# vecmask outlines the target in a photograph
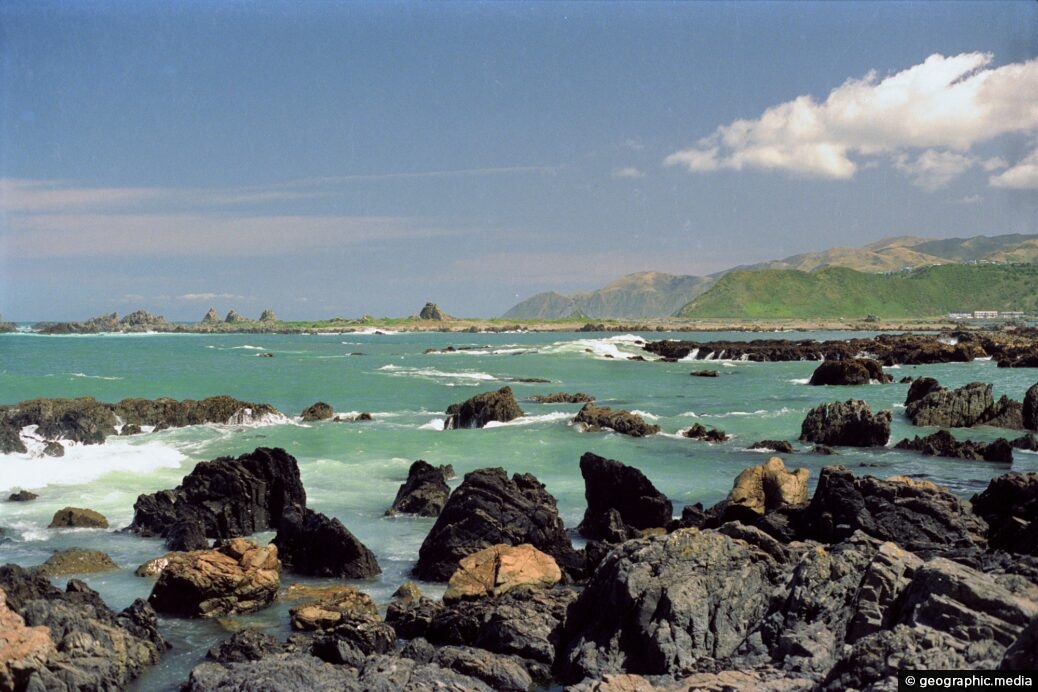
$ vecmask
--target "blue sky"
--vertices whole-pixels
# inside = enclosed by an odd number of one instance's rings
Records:
[[[142,307],[178,320],[199,320],[210,306],[256,316],[267,306],[284,318],[406,316],[432,300],[456,316],[495,316],[540,290],[585,291],[637,270],[700,275],[747,263],[900,235],[946,237],[1038,232],[1038,3],[644,3],[26,2],[10,0],[0,7],[0,309],[7,320],[72,319]]]

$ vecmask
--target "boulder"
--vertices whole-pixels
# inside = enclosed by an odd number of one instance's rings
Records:
[[[274,545],[260,546],[248,539],[234,538],[212,550],[173,554],[162,571],[148,599],[149,603],[157,612],[186,617],[218,617],[232,614],[253,612],[269,606],[276,597],[280,585],[278,551]]]
[[[385,512],[387,516],[399,514],[412,514],[420,516],[435,517],[441,512],[450,494],[450,489],[446,482],[444,467],[435,467],[423,460],[417,460],[410,467],[406,481],[400,487],[390,509]]]
[[[205,535],[205,528],[201,521],[193,517],[189,517],[179,520],[170,527],[166,537],[166,547],[172,551],[185,552],[208,549],[211,545]]]
[[[300,479],[297,461],[281,448],[260,448],[237,458],[225,457],[197,464],[177,488],[139,496],[134,506],[135,514],[130,530],[145,536],[167,536],[174,525],[183,520],[195,520],[201,524],[207,537],[220,539],[249,535],[261,531],[278,528],[286,508],[296,505],[305,506],[306,496]]]
[[[754,450],[761,450],[770,451],[781,454],[792,454],[796,452],[793,446],[789,441],[779,440],[761,440],[750,445],[749,449]]]
[[[425,663],[432,663],[445,669],[479,680],[494,690],[501,692],[525,692],[538,687],[520,658],[492,653],[485,650],[466,646],[446,646],[434,647],[422,638],[412,642],[401,651],[401,655]]]
[[[475,552],[499,543],[514,545],[529,543],[553,557],[566,574],[577,578],[583,571],[583,558],[573,548],[558,512],[555,500],[535,477],[529,474],[514,474],[510,480],[501,468],[487,468],[467,473],[462,483],[451,495],[421,547],[414,573],[421,579],[432,581],[447,581],[456,569],[461,559]]]
[[[331,419],[333,415],[333,409],[329,404],[322,402],[317,402],[302,411],[301,416],[303,422],[310,422]]]
[[[707,369],[702,370],[691,371],[689,374],[694,377],[701,377],[714,378],[719,377],[719,373],[717,370]]]
[[[24,444],[17,437],[18,432],[25,427],[36,424],[36,435],[49,441],[60,439],[88,444],[101,444],[107,436],[115,434],[116,418],[111,405],[99,402],[90,396],[73,399],[35,399],[8,406],[0,406],[0,430],[7,431],[0,434],[1,444],[10,451],[25,452]]]
[[[36,500],[39,496],[31,491],[21,490],[9,495],[8,500],[10,502],[26,502]]]
[[[810,472],[804,467],[789,472],[780,457],[771,457],[765,464],[747,468],[738,475],[726,500],[728,507],[736,507],[761,515],[788,505],[804,505],[809,499],[807,485]]]
[[[347,529],[339,520],[309,509],[292,507],[285,511],[273,542],[277,548],[285,568],[298,574],[351,579],[371,579],[382,572],[374,554]]]
[[[905,405],[905,414],[912,423],[919,426],[956,427],[972,427],[978,425],[991,425],[1016,428],[1023,427],[1021,405],[1003,397],[996,403],[992,394],[992,385],[978,382],[973,382],[954,390],[939,388]]]
[[[43,450],[43,455],[49,457],[56,458],[63,457],[65,453],[64,445],[59,442],[54,440],[45,442]]]
[[[781,580],[772,557],[750,544],[712,531],[681,529],[667,535],[629,541],[616,547],[605,559],[568,612],[555,669],[565,683],[574,683],[586,677],[599,678],[610,673],[671,674],[732,656],[769,609],[770,594]]]
[[[588,402],[583,406],[574,419],[574,423],[583,423],[589,430],[610,429],[618,433],[638,437],[642,437],[655,434],[660,431],[659,426],[647,424],[641,416],[622,410],[614,410],[608,407],[600,407]]]
[[[65,507],[55,513],[48,528],[109,528],[108,520],[99,513],[91,509],[71,507]]]
[[[696,423],[682,434],[687,438],[716,443],[726,441],[729,437],[724,430],[716,428],[708,428],[698,423]]]
[[[58,551],[50,557],[41,565],[36,568],[37,572],[49,577],[81,573],[94,573],[115,570],[118,566],[111,557],[101,551],[73,548]]]
[[[511,388],[506,386],[495,392],[487,392],[479,394],[461,403],[456,403],[449,406],[446,412],[448,416],[444,424],[445,429],[474,428],[481,428],[491,421],[500,422],[507,422],[524,415],[515,399]]]
[[[535,403],[587,403],[595,401],[595,397],[581,392],[575,393],[557,392],[546,395],[531,395],[528,400]]]
[[[206,655],[208,659],[223,663],[254,661],[285,652],[287,648],[285,644],[258,629],[250,626],[233,633],[229,638],[210,648]]]
[[[186,692],[216,692],[220,690],[276,690],[288,692],[304,692],[318,690],[335,690],[339,692],[353,692],[360,689],[356,670],[343,666],[331,665],[309,654],[289,653],[272,653],[257,660],[235,661],[224,664],[208,661],[195,666],[180,689]]]
[[[916,436],[911,440],[903,439],[894,446],[898,449],[917,451],[927,456],[936,456],[1007,463],[1011,463],[1013,459],[1012,446],[1006,439],[1000,438],[990,443],[974,442],[970,440],[958,441],[949,431],[942,430],[922,438]]]
[[[958,550],[973,550],[986,547],[987,524],[970,510],[969,506],[949,491],[932,483],[899,477],[883,480],[870,476],[856,477],[844,466],[829,466],[822,469],[815,493],[803,517],[807,537],[827,543],[836,543],[846,539],[858,530],[881,540],[892,541],[906,549],[924,556]]]
[[[845,360],[825,360],[814,371],[808,383],[815,386],[826,385],[864,385],[873,382],[887,383],[893,380],[891,376],[883,372],[882,365],[876,360],[865,358],[858,358]]]
[[[890,410],[881,410],[874,415],[866,402],[859,400],[849,400],[845,402],[825,403],[809,411],[802,424],[800,440],[820,444],[865,447],[884,446],[889,439],[892,414]]]
[[[443,596],[444,603],[467,599],[482,598],[489,596],[498,596],[518,587],[535,588],[546,588],[556,585],[562,578],[561,571],[553,558],[528,544],[514,545],[498,544],[467,556],[460,561],[458,568],[450,578],[447,589]]]
[[[7,606],[5,591],[0,587],[0,641],[4,642],[0,649],[0,690],[17,690],[26,689],[33,674],[46,667],[47,661],[57,654],[48,626],[27,627],[23,618]]]
[[[378,620],[378,608],[370,596],[348,585],[326,587],[318,600],[305,603],[290,610],[291,624],[293,630],[308,631],[333,629],[348,620]]]
[[[1022,554],[1038,555],[1038,473],[1009,473],[991,480],[985,490],[970,499],[974,512],[985,520],[989,527],[988,536],[992,547]]]
[[[6,608],[0,606],[0,618],[15,626],[11,611],[23,619],[30,632],[13,627],[17,640],[25,644],[25,657],[8,668],[17,677],[14,689],[49,690],[108,690],[125,689],[146,667],[157,663],[169,644],[159,634],[156,613],[140,598],[121,612],[111,611],[97,593],[78,580],[70,580],[64,592],[53,586],[46,576],[12,565],[0,566],[0,592],[5,594]],[[0,646],[0,661],[13,652],[8,648],[12,642],[9,638],[6,646]],[[48,645],[40,634],[47,631],[52,645]],[[6,640],[8,632],[7,627],[0,625]],[[6,666],[0,662],[0,677]]]
[[[1022,406],[1022,424],[1024,428],[1034,431],[1038,431],[1038,383],[1030,387],[1025,394]]]
[[[580,459],[580,468],[585,484],[586,511],[578,529],[585,537],[618,542],[634,536],[638,531],[665,526],[672,520],[673,508],[671,501],[657,489],[641,471],[616,460],[610,460],[587,451]]]

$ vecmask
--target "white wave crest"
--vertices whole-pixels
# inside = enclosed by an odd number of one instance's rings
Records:
[[[225,425],[239,427],[262,427],[292,423],[292,420],[280,412],[272,412],[258,413],[249,407],[242,407],[232,414],[225,423]]]
[[[488,373],[467,371],[446,371],[433,368],[412,368],[390,364],[381,367],[377,370],[396,377],[412,377],[431,380],[439,382],[443,382],[449,386],[460,384],[466,386],[477,386],[481,382],[504,381],[499,377]]]
[[[572,413],[562,412],[557,411],[533,416],[522,416],[507,422],[490,421],[483,427],[487,428],[510,427],[533,425],[541,423],[548,423],[566,420],[570,420],[574,417]]]

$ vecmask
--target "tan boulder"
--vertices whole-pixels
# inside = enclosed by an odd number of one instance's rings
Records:
[[[38,572],[48,577],[71,574],[104,572],[118,569],[118,565],[105,553],[101,551],[76,548],[72,548],[56,552],[41,565],[36,568]]]
[[[517,587],[548,588],[559,582],[562,576],[561,571],[554,558],[540,551],[530,544],[513,545],[497,544],[461,559],[458,568],[451,577],[443,597],[445,603],[455,601],[501,595]]]
[[[91,509],[71,507],[65,507],[55,513],[48,528],[68,528],[72,527],[85,528],[109,528],[108,520],[101,514]]]
[[[26,627],[22,617],[7,607],[5,591],[0,587],[0,690],[23,689],[33,671],[43,668],[56,651],[49,628],[45,626]]]
[[[149,597],[149,602],[158,612],[191,617],[216,617],[229,614],[253,612],[268,606],[276,598],[280,584],[280,563],[275,545],[260,546],[246,538],[235,538],[214,549],[171,554]]]
[[[741,506],[760,515],[783,506],[802,504],[808,502],[808,493],[807,484],[810,472],[805,468],[799,468],[791,472],[787,470],[781,458],[772,456],[766,463],[748,468],[741,472],[735,481],[727,499],[728,506]]]
[[[309,598],[317,595],[318,599],[290,609],[291,625],[293,629],[305,631],[329,629],[336,626],[346,620],[379,620],[377,605],[370,596],[348,585],[338,585],[328,587],[308,588]],[[285,591],[292,594],[291,588]],[[295,593],[304,593],[302,589]]]

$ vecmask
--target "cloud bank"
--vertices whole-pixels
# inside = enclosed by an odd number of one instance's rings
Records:
[[[929,190],[938,189],[976,165],[990,171],[989,163],[972,152],[975,146],[1007,134],[1028,135],[1038,133],[1038,59],[992,68],[993,54],[976,52],[947,57],[936,53],[920,64],[883,78],[873,70],[860,79],[850,79],[831,91],[823,103],[805,95],[769,108],[757,119],[741,119],[722,126],[690,148],[673,153],[663,160],[666,166],[682,166],[693,172],[754,169],[784,171],[798,176],[831,179],[851,179],[860,167],[877,157],[887,158],[916,185]],[[988,180],[993,187],[1038,188],[1038,143],[1033,143],[1033,152]]]

